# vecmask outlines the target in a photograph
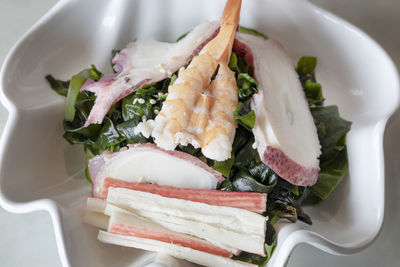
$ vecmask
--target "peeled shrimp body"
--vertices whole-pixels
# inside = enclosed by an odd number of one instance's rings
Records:
[[[147,137],[150,135],[148,129],[152,128],[151,133],[157,146],[167,150],[174,150],[178,144],[186,145],[191,144],[197,148],[201,147],[203,154],[208,158],[220,161],[230,158],[235,131],[237,126],[234,121],[233,114],[238,102],[238,90],[234,73],[228,68],[228,63],[238,25],[241,0],[228,0],[220,24],[220,30],[216,37],[204,46],[199,55],[194,57],[186,69],[180,69],[176,82],[168,87],[168,96],[155,120],[149,120],[138,125],[138,130]]]

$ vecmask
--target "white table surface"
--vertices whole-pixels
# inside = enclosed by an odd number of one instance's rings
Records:
[[[289,262],[288,266],[292,267],[307,266],[347,266],[372,267],[400,266],[400,254],[397,242],[400,242],[400,163],[400,111],[397,111],[395,115],[391,118],[386,129],[384,142],[386,169],[386,201],[384,225],[380,234],[375,242],[367,249],[357,254],[345,257],[333,256],[306,245],[300,245],[294,251]],[[11,214],[0,207],[0,266],[15,267],[33,266],[54,267],[61,266],[58,254],[50,216],[45,212],[37,212],[21,215]],[[392,58],[399,69],[400,65],[400,0],[311,0],[316,4],[346,19],[365,31],[382,45]],[[0,63],[2,63],[9,50],[25,31],[47,11],[58,0],[0,0]],[[7,118],[7,111],[0,105],[0,133],[3,129]]]

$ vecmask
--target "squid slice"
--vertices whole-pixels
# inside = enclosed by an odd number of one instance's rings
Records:
[[[318,179],[320,147],[316,128],[301,85],[292,63],[282,45],[273,40],[268,40],[247,34],[237,33],[234,50],[245,57],[248,64],[254,67],[255,78],[259,84],[259,92],[253,96],[251,105],[256,115],[255,125],[253,129],[258,152],[262,161],[270,167],[279,175],[294,185],[309,186],[315,184]]]
[[[103,119],[113,104],[147,83],[157,82],[166,78],[183,66],[190,62],[193,56],[197,55],[201,48],[210,40],[215,37],[218,27],[218,23],[203,23],[196,27],[183,39],[175,43],[169,43],[150,40],[138,41],[131,43],[113,58],[114,68],[117,73],[112,75],[107,75],[97,82],[89,79],[86,81],[81,90],[87,90],[95,93],[97,97],[94,105],[85,124],[85,126],[95,123],[101,124]]]

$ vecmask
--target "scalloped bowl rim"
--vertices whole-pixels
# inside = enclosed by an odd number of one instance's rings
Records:
[[[12,48],[4,61],[0,75],[0,99],[2,103],[8,110],[9,114],[0,143],[0,168],[2,168],[3,160],[6,156],[4,151],[9,139],[12,138],[10,133],[15,126],[18,116],[18,110],[11,100],[4,94],[4,78],[6,71],[15,52],[24,41],[35,33],[38,28],[49,21],[54,16],[68,3],[73,0],[62,0],[57,3],[26,32]],[[334,254],[348,254],[355,253],[363,249],[372,243],[376,238],[382,226],[383,218],[383,212],[379,219],[379,226],[374,235],[370,236],[366,239],[346,246],[333,242],[310,230],[296,230],[288,235],[280,246],[284,247],[287,252],[276,256],[279,258],[275,261],[282,262],[287,262],[288,257],[295,246],[301,243],[307,243],[316,247],[323,248],[324,250]],[[25,213],[43,210],[49,212],[54,228],[57,245],[62,264],[66,267],[70,265],[65,249],[64,238],[62,231],[62,222],[60,218],[60,211],[55,201],[48,199],[42,199],[26,202],[15,202],[5,197],[0,187],[0,205],[8,211],[16,213]],[[392,65],[393,72],[396,75],[397,91],[399,87],[397,71],[395,66],[383,48],[365,33],[356,27],[342,19],[322,9],[307,1],[302,2],[309,4],[311,8],[319,12],[329,19],[345,27],[350,29],[356,34],[361,35],[373,43],[380,49],[387,58],[388,63]],[[397,102],[385,116],[376,122],[382,139],[387,120],[399,106],[398,91],[397,92]],[[382,186],[385,184],[383,179]]]

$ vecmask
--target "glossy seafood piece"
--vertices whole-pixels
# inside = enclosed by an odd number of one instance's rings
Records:
[[[209,158],[221,161],[230,158],[232,146],[236,125],[233,119],[233,112],[237,105],[237,87],[234,75],[227,65],[233,45],[234,38],[238,25],[241,0],[228,0],[220,24],[220,30],[216,37],[205,45],[198,56],[194,57],[188,67],[180,71],[177,80],[168,89],[169,94],[154,122],[146,122],[153,125],[152,135],[157,145],[168,150],[173,150],[179,144],[185,145],[191,144],[195,147],[201,147],[204,155]],[[216,77],[212,80],[214,73]]]
[[[104,211],[106,207],[106,201],[102,199],[94,197],[88,197],[86,205],[86,210],[88,211],[100,213],[104,213]]]
[[[239,21],[241,5],[241,0],[228,0],[225,6],[222,17],[220,21],[220,29],[216,37],[212,41],[208,42],[200,52],[200,55],[206,53],[213,57],[218,61],[224,63],[228,63],[232,49]]]
[[[110,232],[158,240],[166,242],[171,242],[203,251],[227,257],[240,254],[238,250],[227,245],[218,244],[214,244],[199,238],[189,235],[177,232],[175,229],[170,230],[151,220],[115,206],[111,204],[107,204],[105,200],[89,197],[87,200],[87,207],[84,219],[84,222],[102,229],[108,229]]]
[[[252,35],[237,33],[234,51],[245,56],[248,64],[254,67],[255,78],[259,84],[259,92],[253,95],[251,106],[255,113],[256,117],[255,125],[253,129],[258,152],[262,161],[270,167],[283,178],[294,185],[309,186],[315,184],[318,179],[320,147],[316,128],[297,74],[289,57],[281,44],[273,40],[266,40]]]
[[[109,203],[105,200],[91,197],[87,198],[87,207],[84,219],[85,223],[93,225],[102,229],[108,229],[110,219],[113,215],[122,213],[131,214],[135,214],[144,218],[157,222],[157,224],[171,231],[198,237],[203,239],[218,247],[235,255],[238,255],[240,251],[232,246],[219,242],[218,238],[220,231],[220,229],[216,227],[211,227],[212,232],[207,225],[203,223],[192,222],[174,217],[162,215],[149,212],[144,212],[138,211],[132,212]],[[115,222],[115,220],[111,220],[111,222]],[[203,230],[207,228],[207,231]]]
[[[153,183],[181,188],[208,189],[215,189],[218,183],[224,181],[223,176],[199,159],[189,154],[178,151],[167,151],[158,147],[153,144],[138,144],[134,145],[129,145],[127,149],[122,149],[118,152],[110,152],[106,151],[90,160],[88,166],[93,182],[93,195],[99,197],[103,197],[104,179],[108,177],[118,178],[118,179],[129,182],[142,182]]]
[[[107,203],[111,204],[154,221],[168,229],[179,232],[193,235],[204,239],[214,244],[219,244],[228,245],[240,250],[261,255],[265,255],[264,246],[266,223],[266,218],[259,214],[241,209],[226,207],[222,207],[184,200],[164,197],[154,194],[121,188],[110,188],[107,198]]]
[[[214,103],[212,106],[210,114],[210,120],[203,135],[203,139],[202,153],[209,158],[221,161],[225,160],[231,157],[232,144],[234,139],[236,128],[236,123],[234,122],[233,113],[237,106],[238,100],[238,90],[234,74],[226,64],[220,64],[218,72],[214,80],[211,82],[212,92]]]
[[[214,190],[195,189],[185,188],[179,188],[168,186],[163,186],[155,184],[149,184],[133,182],[128,182],[111,178],[104,179],[103,198],[106,198],[110,187],[121,188],[125,188],[159,195],[165,197],[188,200],[190,201],[199,202],[211,205],[240,208],[259,213],[265,212],[266,209],[267,195],[253,192],[237,192]]]
[[[169,43],[150,40],[137,41],[130,44],[113,58],[114,68],[117,73],[112,75],[107,75],[97,82],[90,79],[86,81],[81,90],[87,90],[95,93],[97,97],[94,105],[84,126],[95,123],[102,123],[104,117],[107,113],[112,105],[142,86],[146,84],[159,81],[165,79],[180,68],[188,63],[200,50],[206,43],[214,37],[218,29],[218,23],[203,23],[195,28],[183,39],[175,43]]]
[[[180,142],[184,145],[191,144],[195,147],[201,147],[202,142],[197,135],[203,133],[205,129],[194,129],[198,123],[190,123],[191,119],[196,120],[200,114],[204,116],[209,116],[209,108],[207,108],[207,103],[212,103],[209,99],[209,92],[208,88],[211,82],[211,78],[218,66],[218,62],[208,54],[204,53],[194,58],[186,69],[180,71],[177,79],[174,84],[168,88],[168,96],[164,103],[160,112],[155,119],[155,126],[152,135],[155,139],[154,141],[158,146],[168,150],[173,150]],[[197,105],[196,102],[202,103],[202,105]],[[208,123],[208,117],[205,122]],[[196,110],[193,109],[197,106]]]
[[[104,213],[106,206],[106,201],[104,200],[92,197],[87,198],[86,212],[83,219],[83,221],[86,223],[97,227],[103,229],[107,229],[109,224],[109,216],[105,215]]]
[[[257,267],[257,265],[251,264],[245,262],[234,260],[216,255],[173,244],[150,239],[134,237],[130,236],[113,234],[103,231],[99,231],[98,239],[102,242],[112,244],[123,246],[136,248],[145,250],[168,254],[177,258],[184,259],[189,261],[203,266],[218,267],[222,266],[241,267]]]
[[[116,234],[124,235],[142,238],[151,239],[174,244],[213,254],[225,257],[230,257],[234,255],[231,252],[196,237],[171,231],[150,220],[132,213],[115,211],[111,214],[108,232]]]
[[[106,229],[108,228],[109,220],[109,216],[105,215],[102,213],[95,212],[91,211],[86,211],[85,216],[84,214],[83,222],[84,222],[93,226],[97,227],[101,229]]]
[[[129,210],[118,207],[113,204],[107,203],[104,213],[107,216],[111,216],[115,211],[120,212],[132,213],[142,217],[147,218],[155,222],[163,227],[168,230],[180,233],[198,237],[211,243],[230,252],[235,255],[239,255],[240,250],[231,246],[231,244],[221,243],[219,239],[221,231],[217,226],[210,225],[205,223],[201,223],[194,221],[182,219],[178,217],[151,211],[139,210]],[[241,235],[230,231],[229,234],[233,233],[234,237],[229,237],[234,240],[237,238],[240,240]],[[223,234],[222,233],[223,239],[226,239],[225,235],[226,235],[225,230],[222,230]]]

